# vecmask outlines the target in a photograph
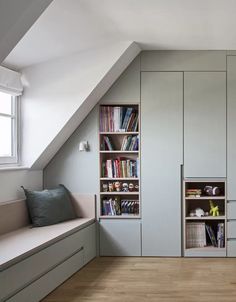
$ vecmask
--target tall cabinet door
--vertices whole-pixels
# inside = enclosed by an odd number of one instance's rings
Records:
[[[227,160],[228,158],[227,165],[227,179],[228,199],[236,201],[236,56],[228,56],[227,61],[227,127]]]
[[[183,159],[183,72],[143,72],[141,78],[141,125],[142,129],[141,170],[142,202],[142,256],[181,256],[181,166]]]
[[[184,177],[226,177],[226,72],[185,72],[184,75]]]

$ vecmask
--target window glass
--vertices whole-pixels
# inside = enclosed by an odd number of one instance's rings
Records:
[[[0,116],[0,156],[3,157],[12,156],[12,120],[10,117]]]
[[[7,114],[12,114],[12,108],[11,95],[6,93],[0,92],[0,113]]]

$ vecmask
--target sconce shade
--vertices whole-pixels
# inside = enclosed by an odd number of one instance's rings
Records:
[[[86,141],[81,141],[79,144],[79,151],[88,151],[88,142]]]

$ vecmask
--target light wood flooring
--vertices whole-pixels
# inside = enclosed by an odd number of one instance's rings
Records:
[[[110,302],[116,301],[127,302],[153,301],[162,302],[170,301],[171,302],[236,302],[236,259],[230,258],[155,258],[148,258],[124,257],[120,258],[112,257],[102,257],[94,260],[68,280],[43,300],[43,302],[82,302],[87,301]]]

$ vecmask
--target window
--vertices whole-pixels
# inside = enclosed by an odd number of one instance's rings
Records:
[[[9,93],[1,92],[0,90],[0,164],[16,164],[18,160],[17,155],[17,117],[17,97]]]

